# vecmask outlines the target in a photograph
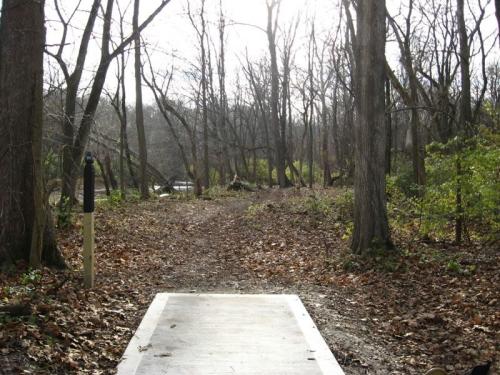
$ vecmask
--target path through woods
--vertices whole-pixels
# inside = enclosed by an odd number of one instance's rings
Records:
[[[267,191],[208,200],[184,201],[165,198],[99,209],[96,215],[98,277],[96,290],[88,292],[80,289],[81,279],[78,272],[55,273],[48,270],[0,277],[1,299],[11,302],[17,300],[27,302],[33,314],[15,318],[1,317],[0,344],[1,374],[17,373],[21,369],[50,374],[81,373],[112,374],[119,359],[156,292],[298,293],[347,374],[422,374],[433,365],[447,365],[452,374],[494,356],[496,335],[500,328],[498,316],[498,255],[486,247],[472,246],[457,248],[440,244],[407,243],[408,254],[395,260],[394,272],[380,269],[362,270],[366,266],[348,256],[348,227],[341,211],[325,214],[323,198],[335,199],[341,192],[333,190],[312,195],[308,189],[289,191]],[[74,228],[59,233],[60,243],[72,267],[78,269],[81,263],[81,223],[79,219]],[[450,272],[446,265],[459,255],[463,261],[472,261],[478,268],[469,274]]]

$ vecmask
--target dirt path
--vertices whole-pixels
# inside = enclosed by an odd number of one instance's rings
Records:
[[[282,282],[278,279],[269,280],[243,266],[240,260],[247,252],[252,252],[254,243],[268,236],[267,230],[247,224],[247,209],[253,205],[274,205],[284,198],[280,192],[272,191],[213,201],[187,202],[183,203],[164,201],[142,204],[138,220],[148,220],[157,239],[153,245],[151,235],[143,233],[142,237],[148,241],[148,250],[137,263],[143,267],[147,264],[149,268],[145,270],[135,269],[132,277],[140,277],[138,283],[150,290],[150,295],[160,291],[195,292],[250,293],[291,293],[300,295],[347,374],[406,374],[410,372],[394,369],[386,349],[371,341],[357,321],[351,315],[353,309],[352,301],[348,301],[335,289],[323,287],[306,282],[302,283]],[[272,241],[279,242],[286,240],[278,234]],[[135,218],[127,218],[126,229]],[[134,238],[131,244],[142,239]],[[160,264],[154,263],[154,259],[159,260]]]
[[[498,321],[495,316],[499,277],[498,262],[479,263],[477,277],[448,275],[434,265],[407,257],[401,272],[388,273],[371,270],[351,271],[345,269],[346,227],[334,218],[327,222],[321,214],[322,206],[310,192],[272,190],[213,200],[188,201],[165,199],[101,208],[96,214],[97,270],[97,287],[91,291],[81,289],[81,220],[77,220],[75,227],[59,233],[59,242],[72,269],[63,273],[45,270],[41,273],[14,273],[8,277],[0,276],[0,301],[27,300],[34,312],[28,316],[0,322],[0,374],[34,373],[39,374],[113,374],[120,357],[155,294],[159,292],[289,293],[299,294],[346,374],[370,374],[422,374],[434,364],[446,364],[451,375],[464,373],[464,368],[494,356]]]

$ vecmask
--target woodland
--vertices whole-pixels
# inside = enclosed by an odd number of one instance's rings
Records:
[[[1,0],[0,31],[0,374],[112,374],[152,299],[158,292],[298,293],[346,374],[424,374],[433,367],[443,368],[432,375],[493,374],[500,370],[500,263],[500,0],[255,0],[255,13],[244,19],[241,0]],[[95,164],[95,199],[96,287],[83,288],[83,231],[82,196],[84,156],[90,151]]]

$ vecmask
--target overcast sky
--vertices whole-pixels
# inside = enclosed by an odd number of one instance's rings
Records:
[[[152,52],[155,69],[164,70],[175,64],[176,68],[176,80],[181,82],[182,70],[191,64],[197,64],[198,48],[198,41],[186,15],[187,0],[172,0],[143,35]],[[250,57],[257,58],[268,54],[267,38],[264,32],[254,27],[242,25],[249,24],[266,28],[267,12],[264,0],[221,0],[228,24],[235,24],[227,28],[227,52],[228,75],[234,78],[240,69],[240,60],[248,50]],[[282,0],[280,19],[280,27],[285,28],[298,18],[300,21],[296,44],[297,50],[296,62],[300,65],[305,53],[307,38],[306,19],[314,18],[317,31],[320,35],[334,29],[338,22],[340,11],[338,4],[340,0]],[[66,59],[74,62],[78,45],[73,43],[79,37],[84,26],[91,0],[83,0],[81,6],[82,12],[76,13],[68,41]],[[52,0],[46,0],[47,36],[47,44],[57,44],[60,38],[60,29]],[[219,9],[219,0],[206,0],[207,17],[211,25],[213,37],[217,43],[217,16]],[[99,57],[98,45],[101,26],[96,24],[90,55],[86,66],[90,72],[95,66]],[[494,2],[490,1],[487,10],[488,15],[484,27],[485,33],[496,31],[496,21],[494,17]],[[161,0],[142,0],[141,5],[141,18],[143,19],[159,4]],[[396,0],[387,0],[388,11],[393,15],[398,13],[401,2]],[[59,0],[66,13],[71,13],[78,0]],[[133,75],[129,75],[129,99],[133,100]],[[107,86],[112,88],[116,81],[111,70],[107,80]],[[397,54],[395,49],[388,45],[388,55],[395,59]],[[194,12],[200,4],[199,0],[189,0]],[[123,10],[131,0],[117,0]],[[131,4],[126,18],[130,24],[132,9]],[[146,100],[150,101],[152,98],[147,89],[144,89]],[[116,19],[118,13],[115,6]],[[113,34],[117,36],[116,28]],[[182,92],[182,86],[177,90]]]

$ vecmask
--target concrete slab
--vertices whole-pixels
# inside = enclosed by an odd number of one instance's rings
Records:
[[[219,294],[171,294],[163,293],[156,296],[125,352],[118,368],[118,375],[154,375],[158,374],[179,375],[223,375],[227,374],[250,375],[338,375],[344,374],[297,295],[241,295]]]

